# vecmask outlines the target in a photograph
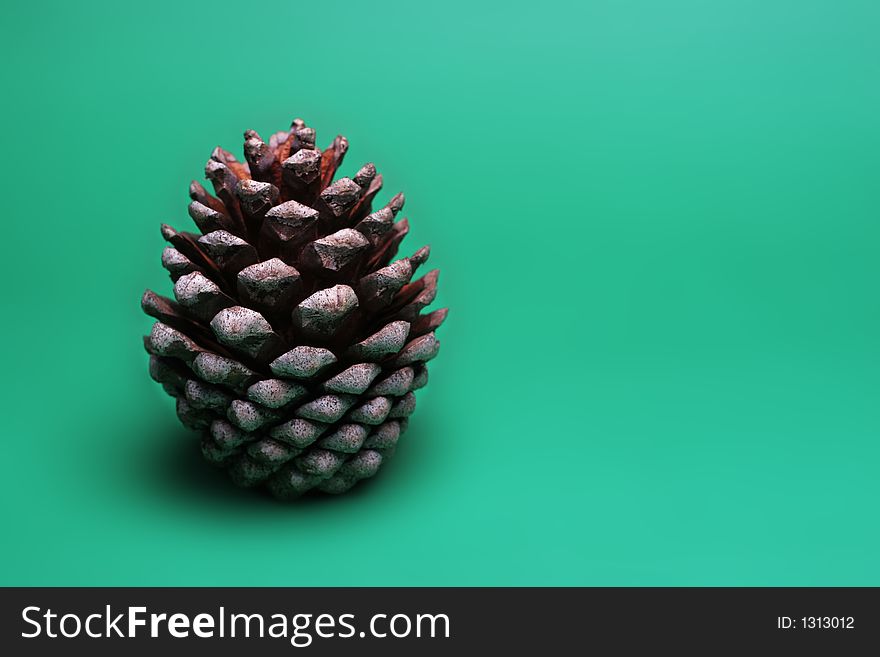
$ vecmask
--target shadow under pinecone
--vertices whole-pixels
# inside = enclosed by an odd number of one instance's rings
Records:
[[[361,481],[349,491],[341,495],[333,495],[314,490],[295,500],[287,502],[278,501],[264,487],[245,489],[234,486],[225,470],[211,465],[202,456],[197,435],[183,427],[175,427],[169,431],[172,435],[163,437],[161,444],[155,445],[147,457],[144,472],[161,490],[170,491],[172,495],[181,495],[193,500],[199,500],[228,507],[234,505],[266,504],[286,508],[331,504],[345,499],[353,500],[366,493],[375,485],[375,478]]]

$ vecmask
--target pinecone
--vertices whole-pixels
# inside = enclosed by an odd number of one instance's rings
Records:
[[[266,144],[252,129],[244,132],[244,163],[218,146],[204,169],[216,195],[209,194],[199,182],[191,182],[189,214],[202,234],[179,232],[164,224],[161,231],[168,243],[161,260],[174,282],[174,300],[146,291],[141,302],[145,312],[158,320],[144,342],[150,357],[150,375],[175,398],[181,423],[201,433],[201,449],[207,461],[227,469],[234,483],[245,488],[265,484],[278,498],[291,499],[313,489],[338,494],[375,473],[392,454],[415,406],[414,391],[427,384],[426,362],[439,352],[434,331],[446,318],[447,309],[420,314],[436,297],[437,269],[412,282],[414,271],[428,259],[429,247],[391,262],[408,230],[408,220],[394,221],[405,200],[401,193],[373,212],[372,202],[383,183],[373,164],[366,164],[351,178],[332,180],[349,146],[341,135],[323,152],[315,147],[315,131],[296,118],[288,131],[275,133]]]

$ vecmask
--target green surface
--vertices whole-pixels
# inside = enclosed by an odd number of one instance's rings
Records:
[[[3,8],[4,219],[2,357],[2,583],[8,585],[880,585],[880,475],[880,230],[877,181],[880,168],[880,7],[869,1],[583,2],[579,3],[312,3],[19,3]],[[297,115],[316,125],[321,146],[342,131],[352,143],[343,173],[374,160],[386,179],[381,201],[403,188],[413,228],[404,251],[431,243],[433,265],[442,268],[439,302],[452,308],[427,390],[394,462],[350,496],[287,506],[235,489],[205,464],[174,416],[171,402],[149,378],[140,339],[151,323],[138,309],[143,288],[171,291],[160,262],[160,221],[188,228],[186,189],[217,142],[240,153],[241,131],[283,129]]]

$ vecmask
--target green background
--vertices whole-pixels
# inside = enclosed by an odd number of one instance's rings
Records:
[[[2,29],[3,225],[2,585],[880,585],[880,439],[880,225],[877,212],[880,165],[880,8],[875,1],[506,2],[240,3],[19,3],[5,7]],[[200,460],[197,447],[177,423],[170,401],[148,377],[140,340],[151,324],[138,307],[144,287],[171,292],[160,262],[160,221],[188,229],[186,189],[217,142],[239,153],[243,129],[283,130],[296,115],[317,127],[320,146],[342,131],[352,143],[343,173],[375,160],[387,183],[380,200],[403,188],[413,229],[403,251],[431,243],[433,265],[442,268],[440,304],[452,307],[431,380],[394,462],[352,495],[287,506],[235,488]]]

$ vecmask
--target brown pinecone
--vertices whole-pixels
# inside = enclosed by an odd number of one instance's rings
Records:
[[[371,203],[383,183],[373,164],[366,164],[351,178],[333,179],[349,145],[340,135],[323,152],[315,147],[315,131],[297,118],[288,132],[276,132],[266,144],[255,131],[245,131],[244,163],[218,146],[204,169],[216,195],[211,195],[196,181],[191,182],[189,213],[201,234],[179,232],[163,224],[162,234],[169,243],[161,257],[174,282],[174,300],[146,291],[141,302],[145,312],[158,320],[145,340],[152,377],[177,399],[177,414],[184,425],[201,433],[201,449],[208,462],[227,468],[235,484],[247,487],[265,484],[279,498],[290,499],[312,489],[340,494],[374,473],[391,456],[415,406],[414,391],[427,384],[427,363],[440,348],[434,332],[446,317],[446,309],[420,314],[435,298],[438,270],[412,281],[414,271],[428,259],[428,246],[392,262],[408,229],[408,220],[394,221],[405,200],[401,193],[373,212]]]

